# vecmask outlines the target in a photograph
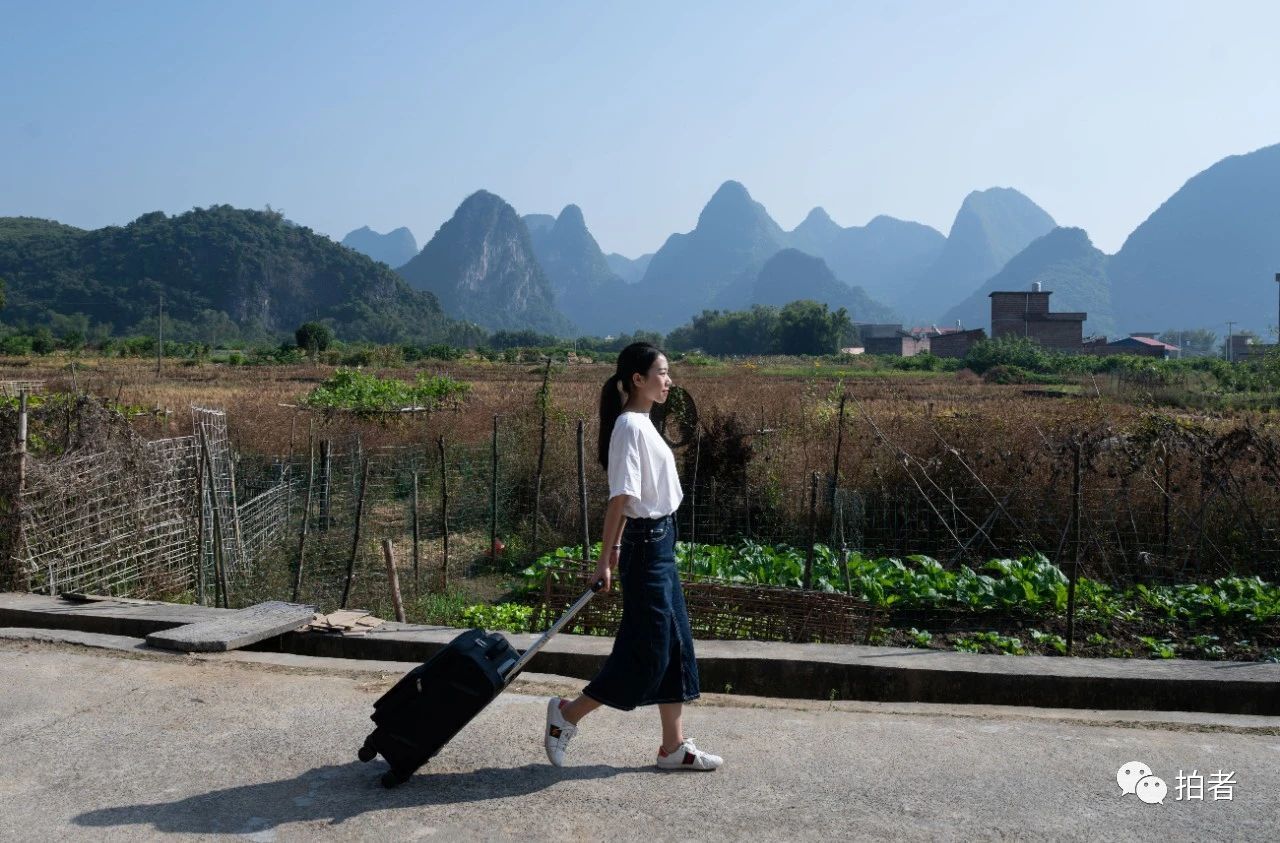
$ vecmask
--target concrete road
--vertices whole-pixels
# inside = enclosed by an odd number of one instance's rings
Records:
[[[656,713],[601,711],[589,718],[571,749],[571,768],[548,766],[539,743],[545,697],[514,691],[505,694],[409,783],[391,792],[378,786],[382,761],[360,765],[353,756],[368,728],[370,705],[395,677],[361,670],[339,671],[301,659],[271,665],[226,659],[152,658],[56,645],[0,640],[0,840],[136,839],[237,835],[253,840],[564,839],[582,840],[813,839],[1274,840],[1280,838],[1280,720],[1248,717],[781,701],[710,696],[686,711],[687,732],[727,761],[717,773],[660,773],[650,767],[656,743]],[[1116,770],[1128,761],[1142,761],[1169,785],[1165,804],[1145,804],[1116,785]],[[1176,800],[1176,774],[1203,774],[1203,800]],[[1231,799],[1214,799],[1209,774],[1234,772]]]

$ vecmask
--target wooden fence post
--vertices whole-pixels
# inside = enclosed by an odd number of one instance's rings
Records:
[[[289,444],[288,454],[285,465],[287,471],[291,472],[292,466],[292,459],[294,455],[295,445],[296,424],[298,413],[296,409],[291,416],[291,422]],[[312,434],[314,423],[312,420]]]
[[[223,528],[215,478],[206,435],[202,426],[199,435],[201,448],[211,500],[211,507],[213,518],[213,548],[215,583],[215,607],[218,603],[220,595],[222,608],[229,608],[229,596],[228,579],[225,564],[223,538]]]
[[[235,542],[235,553],[242,572],[248,572],[248,561],[245,552],[242,536],[240,516],[238,508],[236,484],[235,457],[228,441],[227,455],[230,477],[230,487],[233,533],[233,538]]]
[[[812,588],[812,577],[815,553],[816,535],[816,515],[819,472],[812,472],[811,482],[809,516],[809,536],[808,549],[804,566],[802,587],[806,590]]]
[[[1073,466],[1071,522],[1075,531],[1075,545],[1068,583],[1068,591],[1066,651],[1068,656],[1072,654],[1074,641],[1075,603],[1075,593],[1081,554],[1081,504],[1082,488],[1081,465],[1081,444],[1077,439],[1073,444]]]
[[[327,531],[331,522],[330,514],[331,504],[332,452],[332,440],[327,437],[320,442],[320,473],[319,530]]]
[[[292,593],[292,602],[299,603],[305,560],[305,549],[308,532],[310,511],[314,485],[315,465],[315,444],[314,427],[309,435],[309,461],[307,487],[304,502],[304,510],[302,514],[299,537],[297,566],[295,572]]]
[[[1167,442],[1162,444],[1163,471],[1162,506],[1162,547],[1161,564],[1166,565],[1169,557],[1171,536],[1171,525],[1170,512],[1171,456]]]
[[[580,499],[580,522],[582,553],[583,562],[589,565],[591,559],[589,538],[588,507],[585,468],[585,421],[579,418],[577,429],[578,475]]]
[[[841,391],[837,425],[837,436],[834,457],[834,463],[830,486],[829,500],[832,512],[834,513],[836,492],[839,483],[840,461],[843,438],[846,399],[845,384],[841,380]]]
[[[25,388],[19,392],[19,410],[17,436],[17,457],[18,461],[17,474],[17,484],[19,491],[19,497],[21,497],[21,492],[25,487],[28,431],[28,394]]]
[[[499,416],[495,413],[493,420],[491,447],[491,468],[490,513],[491,541],[489,554],[491,571],[497,571],[497,493],[498,471],[498,424]]]
[[[547,405],[549,398],[549,378],[552,358],[548,355],[544,376],[544,380],[539,394],[540,414],[540,439],[537,466],[535,474],[535,488],[531,550],[531,554],[535,562],[538,557],[538,544],[540,521],[540,504],[547,434]]]
[[[369,459],[364,457],[359,483],[360,483],[351,550],[347,567],[344,587],[340,607],[346,609],[354,576],[354,569],[361,537],[365,500],[370,466]]]
[[[412,476],[413,483],[412,510],[412,558],[415,599],[420,595],[420,580],[419,576],[420,558],[420,507],[419,484],[419,470],[414,470]]]
[[[695,456],[691,489],[690,522],[690,544],[688,568],[691,581],[695,575],[696,568],[697,536],[696,526],[698,483],[698,470],[700,458],[701,426],[695,430]]]
[[[446,469],[446,452],[444,435],[439,435],[438,444],[440,463],[441,495],[441,520],[443,543],[443,555],[441,569],[442,574],[441,587],[442,591],[447,591],[448,585],[449,551],[448,500],[447,474]]]
[[[201,452],[197,447],[195,456],[196,464],[197,537],[197,548],[195,569],[196,591],[196,601],[198,605],[204,605],[206,597],[206,587],[203,564],[203,554],[207,528],[206,523],[204,501],[205,497],[204,468]]]
[[[17,438],[14,456],[17,462],[15,484],[11,511],[6,518],[12,522],[11,543],[0,544],[8,558],[0,557],[0,588],[19,589],[22,585],[20,560],[23,556],[26,541],[23,515],[27,468],[28,419],[28,391],[24,388],[19,391],[19,409],[17,423]]]
[[[401,595],[391,539],[383,539],[382,547],[387,570],[389,584],[396,622],[404,623],[406,618]]]

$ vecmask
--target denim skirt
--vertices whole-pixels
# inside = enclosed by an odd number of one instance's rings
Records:
[[[628,519],[623,531],[618,569],[623,608],[618,631],[611,653],[597,676],[588,684],[583,693],[599,702],[624,711],[645,705],[687,702],[700,696],[699,680],[689,619],[675,558],[676,525],[672,515],[654,519]]]

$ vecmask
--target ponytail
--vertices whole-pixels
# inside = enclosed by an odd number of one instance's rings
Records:
[[[598,461],[607,472],[608,466],[608,452],[613,429],[625,403],[625,396],[622,378],[616,372],[605,383],[601,390],[599,408]]]
[[[597,456],[600,464],[607,472],[609,447],[614,427],[629,395],[633,377],[636,373],[646,377],[654,362],[663,352],[651,343],[637,342],[629,345],[620,352],[615,373],[605,382],[601,390],[599,406],[599,427]]]

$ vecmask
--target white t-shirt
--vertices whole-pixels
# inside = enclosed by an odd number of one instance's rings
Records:
[[[675,512],[683,497],[673,453],[656,429],[646,413],[624,411],[617,419],[610,440],[608,460],[610,499],[620,495],[630,496],[623,513],[629,518],[658,518]]]

